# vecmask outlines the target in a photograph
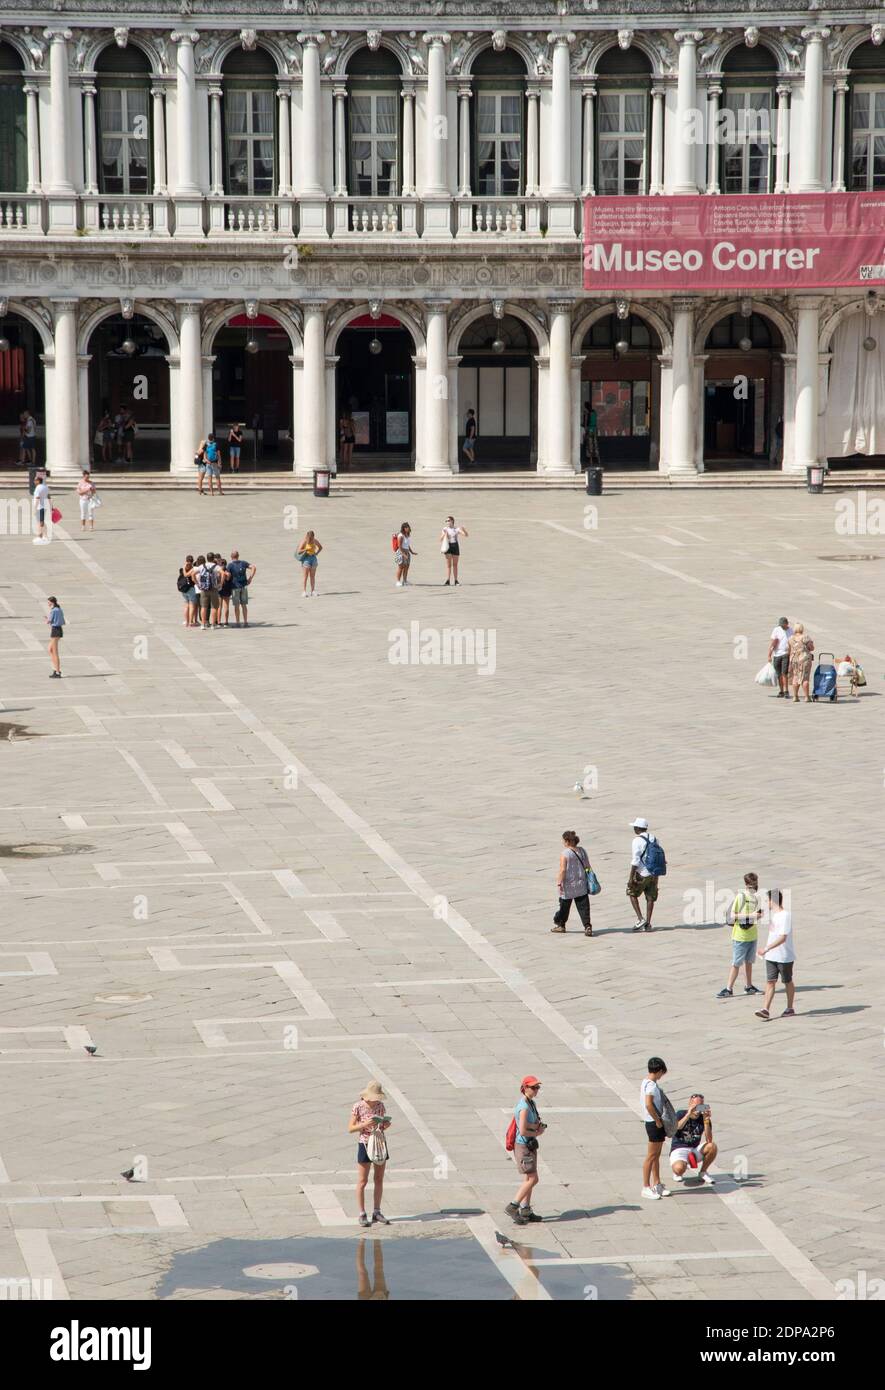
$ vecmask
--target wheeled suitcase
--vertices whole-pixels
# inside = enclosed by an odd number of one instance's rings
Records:
[[[812,693],[812,700],[828,699],[832,702],[837,699],[837,676],[834,653],[828,653],[820,652],[818,664],[814,671]],[[831,661],[825,662],[824,657],[829,657]]]

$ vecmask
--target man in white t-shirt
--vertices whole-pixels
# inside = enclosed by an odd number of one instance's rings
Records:
[[[788,698],[787,679],[789,656],[789,640],[793,634],[793,630],[786,617],[782,617],[772,632],[768,653],[768,660],[773,663],[777,677],[779,689],[777,698]]]
[[[51,506],[50,490],[45,475],[38,475],[38,480],[35,487],[33,497],[33,506],[37,530],[37,534],[34,538],[34,544],[47,543],[46,530],[46,522],[49,517]]]
[[[769,933],[767,946],[758,953],[766,962],[766,987],[763,1007],[755,1015],[764,1021],[770,1021],[770,1010],[778,978],[782,980],[785,986],[787,1007],[781,1017],[795,1017],[794,1003],[795,987],[793,980],[793,967],[795,960],[795,952],[790,913],[783,908],[783,893],[779,890],[772,890],[768,892],[769,908]]]

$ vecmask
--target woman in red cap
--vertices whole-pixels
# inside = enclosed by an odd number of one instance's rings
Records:
[[[514,1109],[516,1129],[514,1148],[514,1161],[523,1180],[513,1201],[504,1208],[517,1224],[523,1225],[544,1220],[531,1210],[532,1193],[539,1180],[537,1169],[538,1155],[538,1138],[547,1128],[541,1121],[536,1102],[541,1083],[537,1077],[530,1075],[523,1078],[520,1088],[521,1096]]]

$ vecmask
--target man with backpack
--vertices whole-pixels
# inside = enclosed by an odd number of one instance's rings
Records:
[[[219,593],[223,576],[216,565],[214,553],[207,556],[198,556],[197,561],[192,573],[199,600],[201,625],[204,631],[211,625],[217,627],[220,605]]]
[[[214,491],[214,486],[217,481],[219,495],[223,495],[220,472],[220,448],[212,432],[207,437],[204,450],[204,455],[206,463],[206,472],[208,476],[210,496]]]
[[[634,931],[644,930],[648,932],[653,930],[651,919],[658,896],[658,879],[667,873],[665,854],[655,836],[650,834],[647,819],[638,816],[632,823],[634,833],[630,871],[626,891],[635,913]],[[641,912],[639,902],[640,895],[645,898],[645,917]]]
[[[505,1206],[505,1211],[520,1226],[544,1220],[532,1211],[531,1204],[532,1193],[539,1180],[538,1169],[538,1137],[546,1131],[546,1125],[541,1122],[536,1102],[541,1083],[537,1077],[530,1075],[523,1078],[520,1086],[521,1098],[517,1103],[505,1140],[505,1148],[512,1153],[519,1172],[523,1180],[513,1200]]]

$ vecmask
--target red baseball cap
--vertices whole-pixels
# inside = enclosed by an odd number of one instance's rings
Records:
[[[521,1087],[525,1087],[529,1086],[533,1087],[541,1085],[541,1083],[538,1078],[532,1075],[528,1075],[523,1078],[521,1083]]]

